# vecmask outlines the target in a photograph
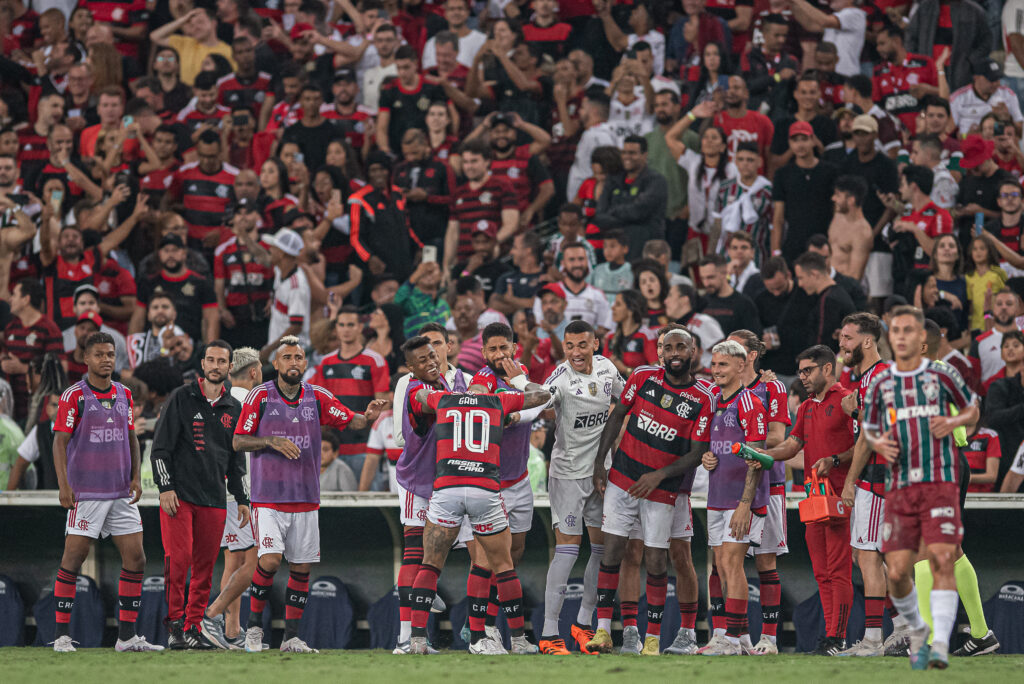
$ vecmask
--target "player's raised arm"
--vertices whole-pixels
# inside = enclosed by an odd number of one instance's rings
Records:
[[[518,363],[508,358],[503,358],[501,362],[502,369],[505,373],[509,384],[523,392],[524,396],[523,408],[528,409],[543,406],[551,399],[552,392],[543,386],[535,383],[529,382]]]

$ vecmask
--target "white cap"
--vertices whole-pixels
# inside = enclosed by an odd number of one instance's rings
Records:
[[[672,79],[661,76],[658,76],[651,79],[652,88],[655,93],[666,92],[673,92],[677,97],[681,97],[681,90],[678,84]]]
[[[284,228],[279,230],[272,236],[267,236],[262,239],[272,246],[276,247],[289,256],[296,257],[300,255],[304,246],[303,238],[296,232],[290,229]]]

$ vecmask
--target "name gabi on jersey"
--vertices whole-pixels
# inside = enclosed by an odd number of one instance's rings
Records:
[[[667,441],[673,441],[678,434],[677,428],[671,428],[641,413],[636,416],[638,429],[642,430],[660,439]]]
[[[601,412],[597,413],[580,415],[575,418],[574,424],[574,428],[587,428],[601,425],[607,422],[608,414],[607,412]]]

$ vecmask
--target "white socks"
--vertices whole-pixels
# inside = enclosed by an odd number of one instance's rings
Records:
[[[611,618],[598,618],[598,630],[603,629],[610,634],[611,632]]]
[[[893,604],[899,612],[900,616],[904,618],[908,627],[912,629],[919,629],[926,625],[923,620],[919,611],[916,590],[913,586],[906,596],[900,598],[890,594],[891,599]]]
[[[588,626],[592,624],[594,611],[596,607],[598,578],[600,566],[603,559],[604,546],[599,544],[591,544],[591,553],[584,574],[584,590],[576,622],[581,625]]]
[[[882,632],[881,628],[866,628],[863,639],[867,641],[882,641]]]
[[[544,621],[542,636],[555,636],[559,634],[558,622],[562,607],[567,583],[579,552],[579,547],[574,544],[560,544],[555,547],[554,556],[550,563],[546,579]]]
[[[959,598],[956,590],[939,590],[933,589],[930,594],[930,605],[933,619],[932,640],[932,648],[946,655],[952,630],[953,630],[957,612]]]
[[[411,636],[411,621],[400,621],[400,627],[398,639],[398,643],[402,643],[408,641]]]

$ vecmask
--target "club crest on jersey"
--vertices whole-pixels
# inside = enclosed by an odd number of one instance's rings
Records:
[[[302,409],[301,414],[304,421],[312,421],[315,417],[315,411],[311,406],[307,406]]]
[[[922,386],[922,390],[925,396],[929,401],[933,401],[938,398],[939,392],[939,387],[937,379],[929,374],[923,379]]]
[[[604,394],[610,396],[612,392],[612,383],[611,381],[607,381],[604,386]]]
[[[591,396],[597,396],[597,384],[594,382],[590,382],[588,385],[588,390]]]
[[[672,398],[670,395],[666,394],[660,398],[660,406],[665,409],[669,409],[672,404]]]

